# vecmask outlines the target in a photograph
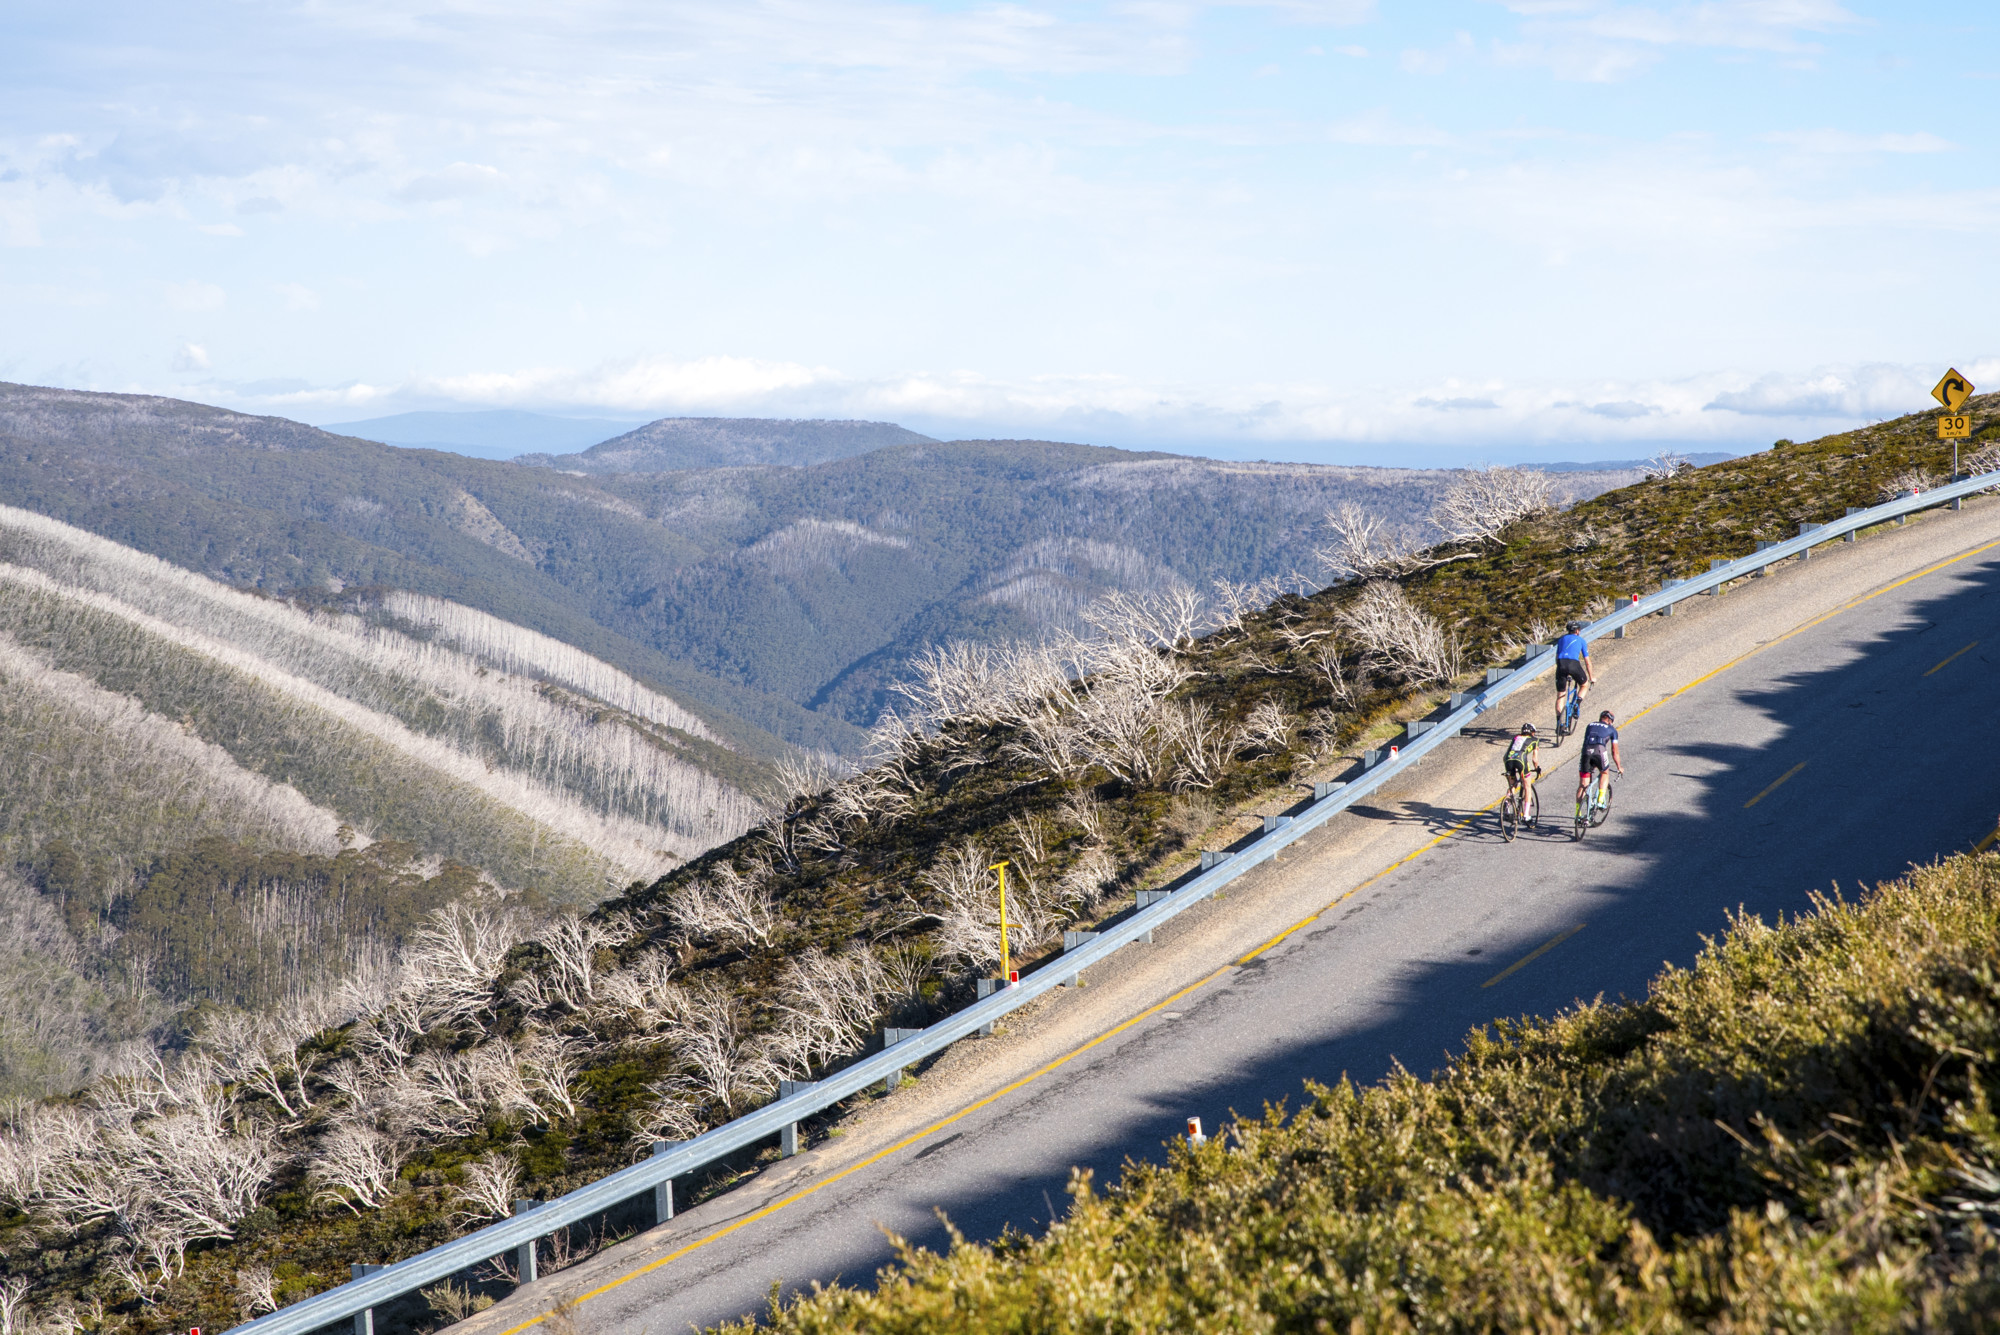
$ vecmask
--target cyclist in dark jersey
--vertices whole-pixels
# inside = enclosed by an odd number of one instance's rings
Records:
[[[1594,671],[1591,664],[1587,642],[1581,634],[1584,625],[1579,621],[1570,621],[1567,626],[1567,632],[1555,642],[1556,664],[1555,686],[1559,707],[1565,693],[1567,683],[1573,679],[1579,686],[1579,699],[1587,697],[1588,689],[1594,681]]]
[[[1593,771],[1603,771],[1613,766],[1619,776],[1623,774],[1618,732],[1613,711],[1603,710],[1598,722],[1587,725],[1583,732],[1578,785],[1576,799],[1579,803],[1583,801],[1587,785]]]

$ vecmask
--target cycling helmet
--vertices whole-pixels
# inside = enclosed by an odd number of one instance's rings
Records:
[[[1584,622],[1572,620],[1568,623],[1566,628],[1569,633],[1580,633],[1584,627]]]
[[[1518,731],[1524,735],[1535,735],[1537,732],[1536,726],[1532,723],[1523,723]]]
[[[1601,712],[1599,722],[1610,724],[1615,723],[1615,717],[1612,710],[1606,709]]]

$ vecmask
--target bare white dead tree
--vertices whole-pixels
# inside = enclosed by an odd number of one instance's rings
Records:
[[[1322,642],[1314,648],[1311,661],[1319,677],[1325,681],[1332,699],[1336,705],[1347,705],[1353,703],[1355,687],[1345,670],[1339,644],[1331,640]]]
[[[546,1118],[553,1121],[556,1113],[573,1118],[579,1109],[574,1096],[574,1087],[582,1073],[591,1046],[580,1038],[565,1034],[543,1034],[531,1041],[520,1053],[519,1064],[529,1092]]]
[[[1283,584],[1276,576],[1242,583],[1219,577],[1213,581],[1217,607],[1214,619],[1214,629],[1221,632],[1242,631],[1245,627],[1245,618],[1262,611],[1278,597]]]
[[[958,960],[973,968],[997,965],[1000,959],[1000,907],[997,875],[988,870],[990,858],[969,840],[938,859],[918,879],[926,891],[923,906],[941,921],[933,939],[939,955]],[[1039,949],[1060,926],[1061,914],[1053,912],[1040,883],[1022,868],[1009,876],[1007,903],[1008,940],[1011,951],[1026,954]]]
[[[32,1315],[26,1301],[30,1288],[30,1282],[23,1276],[12,1276],[0,1280],[0,1335],[26,1335],[33,1325]]]
[[[239,1312],[249,1318],[277,1310],[276,1277],[271,1267],[263,1264],[253,1264],[237,1269],[231,1283],[231,1291],[236,1300]]]
[[[1510,467],[1463,470],[1440,497],[1431,517],[1448,542],[1492,542],[1503,529],[1520,519],[1555,508],[1555,486],[1549,474],[1539,469]]]
[[[708,939],[749,948],[768,948],[784,923],[767,885],[773,873],[768,863],[753,859],[741,873],[728,863],[717,865],[707,876],[688,882],[669,897],[666,914],[672,923],[693,938]]]
[[[1206,705],[1199,702],[1169,702],[1163,710],[1163,730],[1172,749],[1173,767],[1172,786],[1179,790],[1212,788],[1225,776],[1231,749],[1227,730],[1215,721]]]
[[[1334,578],[1383,579],[1407,573],[1424,565],[1421,546],[1411,532],[1353,502],[1342,502],[1324,517],[1329,539],[1313,550],[1314,559]]]
[[[1192,642],[1203,611],[1201,595],[1190,586],[1176,584],[1163,591],[1138,593],[1113,589],[1082,610],[1082,619],[1111,641],[1141,644],[1158,650],[1177,651]]]
[[[1918,466],[1900,471],[1885,482],[1878,491],[1878,499],[1884,502],[1933,490],[1943,483],[1939,475],[1924,467]]]
[[[338,1202],[358,1215],[363,1207],[377,1208],[393,1194],[404,1155],[394,1140],[369,1124],[338,1119],[322,1138],[307,1176],[318,1187],[313,1198]]]
[[[1366,584],[1357,596],[1345,603],[1337,614],[1342,627],[1362,649],[1368,660],[1418,685],[1451,680],[1461,671],[1461,650],[1456,637],[1446,632],[1437,619],[1416,605],[1400,587],[1382,580]]]
[[[1289,748],[1294,721],[1275,700],[1267,697],[1255,705],[1237,730],[1237,736],[1240,747],[1267,753],[1281,752]]]
[[[854,772],[854,765],[830,752],[815,750],[802,750],[789,753],[778,760],[775,769],[780,789],[789,802],[820,796]]]
[[[320,1027],[315,1017],[264,1015],[227,1011],[210,1015],[198,1039],[201,1049],[211,1054],[221,1078],[265,1095],[282,1113],[286,1121],[296,1121],[313,1108],[305,1078],[318,1058],[300,1052],[300,1042]]]
[[[402,962],[403,973],[399,990],[411,996],[424,1026],[457,1025],[471,1020],[492,1003],[492,979],[499,971],[509,950],[524,936],[529,922],[525,913],[505,904],[458,901],[437,911],[413,933]]]
[[[596,999],[597,953],[631,938],[636,930],[630,915],[621,912],[602,916],[573,913],[558,915],[535,934],[534,940],[546,950],[550,963],[548,985],[556,997],[572,1009],[585,1009]]]
[[[463,1167],[463,1179],[454,1192],[454,1199],[460,1207],[456,1214],[469,1219],[504,1219],[511,1215],[513,1201],[518,1197],[521,1177],[519,1165],[512,1156],[499,1151],[490,1151],[478,1159],[469,1161]]]
[[[1087,758],[1107,771],[1140,787],[1149,786],[1161,779],[1171,766],[1171,748],[1161,731],[1163,712],[1161,700],[1136,684],[1107,685],[1093,691],[1082,714],[1083,744]]]
[[[1647,459],[1641,466],[1642,477],[1646,480],[1670,479],[1693,467],[1692,462],[1685,455],[1669,450],[1664,450]]]
[[[881,965],[870,951],[857,947],[835,955],[813,947],[787,961],[779,986],[777,1004],[783,1041],[780,1047],[787,1066],[799,1076],[849,1053],[872,1032],[880,1008],[878,999],[889,985]]]
[[[725,1116],[734,1115],[739,1108],[769,1091],[779,1076],[769,1056],[754,1034],[747,1006],[725,984],[703,977],[683,987],[684,1008],[666,1029],[665,1039],[685,1068],[684,1073],[654,1084],[659,1094],[695,1098],[719,1105]]]

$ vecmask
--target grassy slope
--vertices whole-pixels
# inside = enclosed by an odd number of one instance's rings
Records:
[[[1550,1021],[1502,1023],[1474,1036],[1467,1055],[1431,1082],[1404,1075],[1371,1089],[1311,1087],[1296,1117],[1276,1109],[1160,1166],[1134,1164],[1107,1195],[1078,1180],[1072,1213],[1045,1238],[911,1255],[872,1292],[837,1290],[804,1299],[770,1324],[794,1335],[993,1331],[1994,1330],[2000,1318],[2000,1127],[1992,1108],[2000,1092],[2000,858],[1985,855],[1919,870],[1856,905],[1833,903],[1777,928],[1742,920],[1691,969],[1664,972],[1643,1003],[1585,1008]]]

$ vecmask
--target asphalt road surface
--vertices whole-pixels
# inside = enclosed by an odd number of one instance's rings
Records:
[[[1993,681],[2000,656],[2000,547],[1778,638],[1694,688],[1656,702],[1619,700],[1613,680],[1590,703],[1621,708],[1626,768],[1608,825],[1572,843],[1567,820],[1575,778],[1575,738],[1546,762],[1544,827],[1506,845],[1484,804],[1499,794],[1488,768],[1431,802],[1405,800],[1338,819],[1420,822],[1442,840],[1239,967],[1224,970],[1059,1068],[865,1167],[592,1298],[578,1315],[589,1335],[687,1330],[759,1312],[775,1281],[789,1291],[822,1279],[866,1284],[893,1255],[885,1230],[937,1249],[949,1244],[938,1211],[972,1239],[1043,1228],[1061,1209],[1073,1164],[1111,1181],[1126,1157],[1157,1158],[1190,1114],[1214,1128],[1233,1110],[1255,1113],[1268,1101],[1298,1104],[1304,1080],[1377,1079],[1398,1063],[1428,1073],[1476,1026],[1498,1015],[1552,1014],[1582,999],[1641,995],[1664,960],[1686,965],[1738,907],[1767,918],[1806,910],[1813,890],[1853,890],[1974,842],[1995,826]]]

